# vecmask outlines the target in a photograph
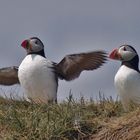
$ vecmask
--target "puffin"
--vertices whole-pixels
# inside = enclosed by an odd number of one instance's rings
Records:
[[[67,55],[58,63],[51,61],[47,58],[46,57],[44,49],[44,45],[42,41],[37,37],[31,37],[31,38],[24,40],[21,44],[22,47],[26,50],[27,54],[26,56],[21,63],[19,67],[15,66],[2,68],[0,70],[0,84],[3,85],[9,85],[20,84],[23,89],[29,100],[31,100],[35,103],[53,103],[57,102],[57,97],[58,81],[59,79],[69,81],[73,80],[77,78],[78,78],[82,71],[87,70],[94,70],[98,68],[104,64],[102,63],[105,63],[107,59],[107,54],[105,51],[101,50],[88,52],[73,54]]]
[[[132,105],[138,106],[136,105],[140,105],[140,78],[139,61],[139,57],[137,51],[130,45],[121,45],[119,48],[115,49],[110,53],[109,58],[114,59],[112,60],[117,60],[121,61],[121,65],[118,71],[115,76],[114,81],[114,83],[122,104],[125,111],[129,111],[132,107],[135,107]]]

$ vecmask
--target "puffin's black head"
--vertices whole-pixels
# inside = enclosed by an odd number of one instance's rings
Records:
[[[138,64],[139,66],[139,57],[136,51],[132,46],[128,45],[121,45],[118,49],[114,49],[111,53],[109,57],[112,59],[116,60],[120,60],[122,63],[122,65],[125,65],[138,71],[139,71]]]
[[[44,46],[42,42],[39,38],[35,37],[32,37],[32,38],[25,40],[21,43],[21,45],[27,52],[27,54],[38,54],[44,57],[45,57],[44,50]]]

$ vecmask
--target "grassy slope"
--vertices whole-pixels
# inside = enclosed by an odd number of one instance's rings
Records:
[[[117,101],[115,102],[111,99],[106,99],[102,98],[99,103],[94,103],[94,101],[86,102],[82,97],[79,102],[75,102],[70,96],[68,101],[60,104],[46,105],[39,105],[22,101],[21,102],[12,100],[7,100],[0,97],[0,140],[59,140],[67,140],[90,139],[94,139],[94,140],[118,138],[123,139],[131,137],[136,139],[135,136],[140,135],[139,127],[140,121],[140,113],[139,109],[134,111],[130,113],[124,113],[121,104]],[[130,133],[133,129],[134,134],[133,137]]]

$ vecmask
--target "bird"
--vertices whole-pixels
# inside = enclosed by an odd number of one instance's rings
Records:
[[[139,105],[140,105],[140,78],[139,61],[139,57],[137,51],[130,45],[124,44],[126,45],[121,45],[119,48],[115,49],[109,54],[109,58],[116,60],[117,60],[121,61],[121,65],[115,76],[114,81],[115,86],[118,93],[118,95],[125,111],[129,111],[133,107]]]
[[[93,70],[98,68],[104,64],[107,60],[107,54],[104,50],[93,51],[67,55],[58,63],[51,61],[47,58],[46,57],[44,49],[44,45],[42,41],[37,37],[33,37],[26,39],[21,43],[21,47],[25,49],[27,54],[19,66],[14,66],[2,68],[0,70],[0,85],[9,85],[20,84],[23,89],[29,100],[31,100],[36,103],[53,103],[57,102],[57,97],[58,81],[59,79],[69,81],[73,80],[77,78],[78,78],[82,71],[87,70]]]

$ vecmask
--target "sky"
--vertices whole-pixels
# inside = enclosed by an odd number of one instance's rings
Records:
[[[1,0],[0,3],[0,66],[1,68],[14,65],[18,67],[26,55],[26,53],[20,45],[23,40],[31,37],[36,36],[41,39],[45,46],[45,51],[47,58],[55,62],[59,62],[65,55],[70,54],[89,51],[98,50],[104,50],[109,53],[115,48],[116,48],[123,44],[128,44],[133,46],[137,51],[140,55],[140,46],[139,48],[140,40],[140,1],[138,0],[68,0],[11,0],[13,1],[5,0]],[[76,98],[83,96],[86,98],[98,98],[99,93],[104,94],[105,97],[113,96],[115,99],[117,94],[114,85],[114,77],[121,64],[117,61],[110,60],[99,69],[94,71],[86,71],[81,74],[79,78],[73,81],[69,82],[59,80],[58,99],[62,100],[66,98],[69,94],[71,89],[72,94]],[[12,91],[21,94],[22,90],[19,86],[14,86],[6,87],[0,86],[0,94],[13,94]]]

